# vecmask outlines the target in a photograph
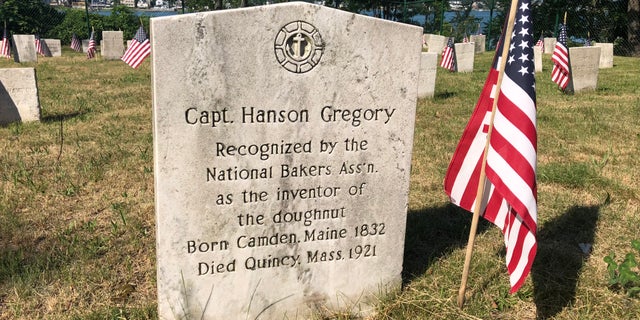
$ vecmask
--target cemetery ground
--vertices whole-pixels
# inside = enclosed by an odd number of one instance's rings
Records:
[[[640,298],[629,297],[623,288],[609,286],[610,277],[604,258],[614,252],[617,263],[632,251],[631,240],[639,240],[640,210],[640,118],[639,59],[615,57],[614,68],[600,70],[597,90],[564,96],[550,80],[550,55],[544,55],[544,71],[537,76],[538,140],[538,254],[528,281],[516,294],[510,295],[502,234],[489,223],[480,223],[470,272],[465,309],[459,310],[456,303],[471,215],[450,204],[441,186],[445,171],[486,79],[493,52],[477,55],[473,73],[459,74],[438,70],[435,98],[418,101],[411,177],[402,292],[381,298],[375,319],[631,319],[640,318]],[[0,319],[157,319],[151,101],[149,60],[136,70],[117,60],[87,60],[85,55],[65,49],[61,58],[41,58],[39,62],[19,65],[7,60],[0,61],[0,68],[36,67],[43,121],[0,127]],[[334,318],[350,319],[348,308]]]

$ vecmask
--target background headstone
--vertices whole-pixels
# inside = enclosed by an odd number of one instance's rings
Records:
[[[87,53],[89,45],[89,39],[83,39],[82,41],[81,39],[82,47],[82,51],[85,53]]]
[[[14,61],[22,63],[23,62],[37,62],[37,54],[35,44],[35,35],[13,35],[13,45],[12,49],[14,54]]]
[[[102,31],[101,50],[101,55],[104,59],[109,60],[116,60],[121,58],[124,53],[124,49],[123,31]]]
[[[420,61],[422,28],[368,17],[313,4],[296,2],[232,10],[207,12],[151,19],[153,84],[158,306],[160,318],[249,319],[307,319],[331,310],[347,310],[363,316],[371,312],[380,295],[400,288],[411,156]]]
[[[470,38],[470,42],[474,43],[475,45],[475,52],[476,54],[485,52],[486,40],[486,36],[484,35],[471,35]]]
[[[423,34],[424,38],[427,45],[428,51],[428,52],[432,52],[440,54],[442,53],[443,49],[447,44],[447,42],[448,38],[444,36],[431,34]]]
[[[613,43],[596,43],[593,45],[601,48],[599,64],[599,68],[612,68],[613,66],[613,58],[614,54]]]
[[[534,60],[535,72],[542,72],[543,66],[542,59],[543,55],[542,48],[539,46],[533,46],[534,56]]]
[[[546,37],[543,39],[544,45],[544,53],[550,54],[548,53],[553,53],[557,39],[554,37]]]
[[[434,96],[435,90],[435,84],[438,62],[437,63],[438,54],[430,52],[422,52],[421,62],[420,67],[420,73],[418,87],[418,98],[430,98]]]
[[[597,84],[600,56],[600,47],[573,47],[569,48],[569,52],[574,93],[575,92],[586,90],[596,89]]]
[[[456,64],[456,72],[473,72],[474,62],[474,56],[475,44],[471,43],[454,43],[455,50]]]
[[[59,39],[44,39],[45,42],[50,52],[53,57],[57,57],[61,56],[62,52],[61,45],[61,40]]]
[[[10,68],[8,69],[0,69],[0,125],[6,125],[10,123],[21,121],[23,122],[40,121],[40,107],[39,103],[35,72],[35,68]]]

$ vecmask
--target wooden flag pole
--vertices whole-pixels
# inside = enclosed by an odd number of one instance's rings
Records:
[[[482,198],[486,181],[486,170],[487,155],[489,148],[491,135],[493,127],[498,98],[505,69],[511,42],[511,36],[513,32],[515,17],[517,10],[518,0],[512,0],[510,9],[509,18],[505,32],[504,43],[500,61],[499,62],[499,73],[494,93],[492,109],[487,137],[484,150],[478,187],[474,205],[474,210],[470,232],[466,252],[465,260],[463,269],[462,278],[457,300],[459,308],[463,308],[465,300],[465,294],[473,248],[479,220]]]

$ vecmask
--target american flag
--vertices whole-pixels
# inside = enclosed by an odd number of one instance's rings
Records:
[[[144,60],[150,53],[150,43],[142,26],[140,26],[126,51],[120,60],[122,60],[133,68],[137,68]]]
[[[454,154],[445,177],[444,186],[453,203],[469,211],[473,211],[478,204],[483,217],[502,229],[506,248],[506,265],[510,277],[511,293],[515,292],[521,287],[529,273],[537,251],[537,199],[536,176],[537,140],[536,117],[536,102],[533,51],[533,39],[530,5],[531,0],[521,0],[517,2],[518,8],[502,82],[499,92],[495,92],[498,80],[501,61],[502,44],[506,41],[503,34],[490,71],[474,111]],[[480,181],[486,145],[487,149],[486,160],[486,181]],[[474,203],[480,182],[485,186],[479,204]],[[498,100],[493,113],[493,100],[496,95]]]
[[[74,50],[74,51],[79,52],[83,49],[82,48],[81,42],[75,33],[73,33],[73,34],[70,47]]]
[[[447,45],[443,49],[442,55],[442,59],[440,65],[440,66],[453,72],[456,68],[455,53],[453,38],[449,37]]]
[[[564,90],[567,86],[570,80],[569,57],[569,51],[567,47],[567,38],[566,25],[562,24],[560,26],[560,32],[553,52],[552,59],[554,64],[551,75],[554,82],[558,84],[558,86]]]
[[[94,36],[94,31],[92,31],[90,36],[88,49],[87,50],[87,58],[90,59],[95,57],[96,47]]]
[[[4,30],[2,41],[0,48],[0,56],[8,58],[12,57],[10,52],[11,51],[9,39],[8,37],[6,27]]]
[[[540,47],[542,52],[544,53],[544,39],[542,33],[536,44],[536,46]]]
[[[50,57],[52,56],[50,51],[46,44],[46,42],[42,39],[40,37],[37,33],[35,36],[35,41],[36,51],[41,55],[45,57]]]
[[[463,43],[468,43],[469,41],[469,39],[466,33],[465,34],[463,38]]]

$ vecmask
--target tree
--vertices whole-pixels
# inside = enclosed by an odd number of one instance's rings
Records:
[[[104,17],[104,30],[119,30],[123,31],[123,35],[124,39],[132,39],[140,25],[140,19],[136,16],[134,11],[130,8],[124,5],[120,5],[113,8],[109,16]]]
[[[42,36],[49,36],[49,32],[64,19],[64,13],[59,11],[52,7],[46,4],[41,0],[4,0],[0,9],[0,20],[6,21],[8,30],[15,34],[33,34],[38,33]]]
[[[629,43],[632,55],[636,56],[640,56],[640,0],[629,0],[627,10],[628,22],[627,39]]]

